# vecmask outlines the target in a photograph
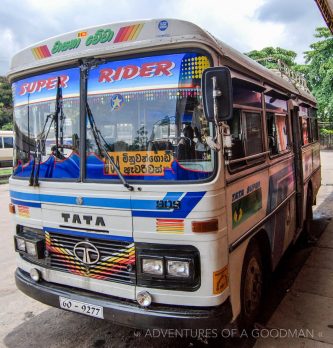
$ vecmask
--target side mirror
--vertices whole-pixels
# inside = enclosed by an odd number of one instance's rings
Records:
[[[206,117],[208,121],[215,121],[219,122],[228,120],[232,118],[232,109],[233,105],[232,94],[232,84],[230,70],[225,67],[211,67],[213,68],[208,68],[203,72],[202,79],[202,88],[204,112]]]

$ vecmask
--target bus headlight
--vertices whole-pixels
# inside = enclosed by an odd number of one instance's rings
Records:
[[[167,289],[171,290],[188,291],[196,291],[200,286],[200,255],[198,249],[190,245],[172,245],[148,243],[136,243],[137,285],[142,287]]]
[[[33,256],[37,256],[37,244],[35,242],[27,241],[26,242],[26,251],[29,255]]]
[[[163,259],[155,259],[143,258],[142,261],[142,272],[145,273],[157,275],[162,275],[164,274]]]
[[[41,259],[45,258],[45,241],[44,234],[43,230],[28,227],[19,225],[17,225],[17,233],[14,237],[15,243],[15,251],[19,252],[23,256],[27,256],[32,257],[37,259]]]
[[[167,274],[171,276],[180,277],[189,277],[190,275],[190,263],[189,261],[175,260],[167,260]]]
[[[18,238],[20,237],[15,236],[15,246],[18,251],[24,251],[24,252],[26,251],[26,247],[25,240],[22,238]]]

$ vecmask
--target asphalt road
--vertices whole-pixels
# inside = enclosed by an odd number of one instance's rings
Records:
[[[169,337],[163,337],[166,332],[146,331],[139,331],[114,325],[112,323],[52,308],[38,302],[26,296],[16,289],[14,281],[15,263],[15,255],[12,236],[13,226],[8,209],[8,185],[0,185],[0,273],[1,277],[0,288],[0,347],[18,348],[51,347],[124,347],[128,348],[133,347],[193,347],[206,346],[231,347],[252,347],[255,340],[213,338],[209,339],[197,338],[198,332],[187,333],[189,337],[181,339],[173,337],[175,333],[169,331]],[[274,274],[265,308],[260,320],[261,324],[265,324],[285,295],[302,266],[311,252],[312,247],[301,241],[289,250]],[[314,231],[318,236],[323,231],[333,213],[333,152],[322,152],[323,172],[323,184],[318,197],[314,215],[316,219],[313,226]]]

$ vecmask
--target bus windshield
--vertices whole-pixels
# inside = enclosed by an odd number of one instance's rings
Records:
[[[206,140],[212,133],[212,126],[207,123],[202,111],[200,86],[202,73],[210,64],[207,56],[193,52],[154,56],[107,62],[90,71],[88,82],[88,102],[96,124],[104,140],[108,151],[114,162],[126,179],[145,180],[194,180],[205,179],[212,175],[214,168],[214,153],[207,145]],[[117,174],[112,165],[100,153],[90,128],[87,127],[86,174],[88,179],[118,179]]]
[[[213,136],[213,126],[206,121],[202,111],[200,83],[203,70],[210,66],[210,60],[205,54],[193,52],[185,52],[109,61],[89,69],[87,91],[87,104],[95,123],[103,144],[103,152],[98,143],[86,117],[86,134],[80,136],[80,67],[56,71],[14,82],[15,158],[16,166],[13,175],[28,178],[35,164],[32,153],[40,151],[39,179],[79,179],[82,144],[80,146],[80,137],[85,137],[85,179],[92,181],[120,181],[113,164],[127,181],[135,180],[186,181],[206,179],[213,175],[215,163],[215,153],[207,144],[207,138]],[[62,102],[61,119],[55,122],[54,114],[57,91],[57,80],[62,90]]]

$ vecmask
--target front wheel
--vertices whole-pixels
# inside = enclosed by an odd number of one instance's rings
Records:
[[[246,252],[243,265],[241,283],[241,309],[240,324],[241,328],[248,329],[252,328],[259,314],[261,308],[263,293],[264,271],[263,273],[262,259],[259,247],[256,243],[250,243]]]

